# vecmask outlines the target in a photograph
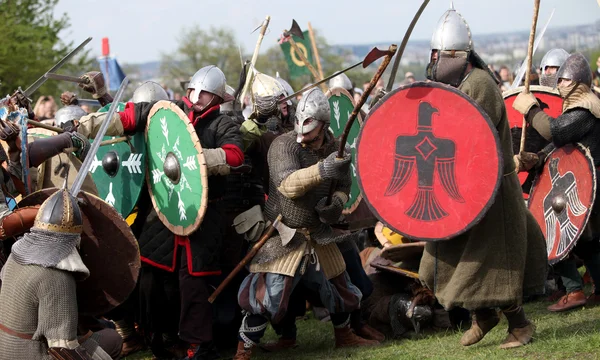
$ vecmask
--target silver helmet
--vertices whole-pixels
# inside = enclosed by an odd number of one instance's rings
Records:
[[[192,77],[187,87],[188,89],[192,89],[189,100],[193,103],[197,102],[201,91],[205,91],[220,97],[225,102],[232,101],[233,97],[226,92],[226,79],[224,73],[219,68],[214,65],[209,65],[198,70]]]
[[[264,119],[267,117],[275,115],[279,112],[279,100],[282,95],[285,95],[285,90],[279,81],[272,77],[256,71],[253,81],[251,90],[252,92],[252,114],[251,118],[255,120]]]
[[[487,68],[482,61],[476,56],[469,26],[464,18],[452,7],[443,14],[438,23],[432,37],[430,45],[431,49],[430,60],[426,70],[428,79],[448,84],[457,88],[462,81],[471,56],[473,56],[477,62],[476,67]],[[432,56],[434,49],[438,52],[437,60],[433,61]]]
[[[578,83],[587,85],[590,89],[592,85],[592,72],[589,64],[586,58],[580,53],[574,53],[567,58],[559,69],[557,73],[557,79],[564,79],[571,80]]]
[[[155,82],[151,81],[146,81],[139,86],[133,93],[132,102],[137,104],[143,102],[153,102],[161,100],[169,100],[169,96],[163,87],[159,84]]]
[[[541,72],[540,79],[540,85],[554,87],[556,83],[557,79],[557,73],[551,74],[545,74],[546,67],[553,67],[560,68],[565,61],[568,57],[569,53],[563,49],[557,48],[549,51],[545,54],[541,61],[540,68]]]
[[[276,79],[280,84],[283,88],[285,92],[285,95],[286,97],[293,94],[294,92],[293,88],[291,86],[287,81],[280,77],[278,72],[277,71],[276,78]],[[286,102],[288,106],[289,105],[292,105],[292,99],[291,99]]]
[[[299,102],[296,111],[295,131],[298,135],[298,142],[302,141],[300,136],[308,133],[317,128],[319,122],[323,122],[325,125],[329,125],[330,121],[330,107],[328,99],[322,91],[317,88],[313,88],[305,93]],[[306,123],[309,119],[313,120],[306,124]]]
[[[432,50],[448,51],[453,50],[470,52],[470,51],[474,50],[474,47],[469,26],[465,19],[452,7],[443,14],[438,23],[432,37],[430,46]]]
[[[220,108],[222,112],[233,112],[234,110],[234,101],[230,101],[222,104],[221,104]],[[235,89],[232,87],[228,85],[226,85],[226,92],[233,97],[235,93]]]
[[[58,110],[55,115],[55,121],[56,125],[61,127],[65,124],[71,121],[78,120],[84,116],[88,113],[79,106],[75,105],[68,105]]]
[[[331,79],[328,84],[329,88],[336,88],[334,87],[342,88],[350,92],[354,91],[353,90],[353,85],[351,81],[346,74],[342,73],[340,73],[340,74]]]

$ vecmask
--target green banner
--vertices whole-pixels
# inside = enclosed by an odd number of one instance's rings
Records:
[[[285,41],[280,45],[283,52],[290,71],[290,76],[292,79],[306,75],[311,75],[311,73],[299,56],[294,50],[289,41]],[[312,51],[312,45],[308,31],[303,31],[304,39],[292,35],[293,39],[309,61],[314,66],[316,66]]]

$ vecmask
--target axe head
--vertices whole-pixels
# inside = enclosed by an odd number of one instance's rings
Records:
[[[280,221],[274,221],[273,226],[278,232],[280,236],[282,243],[283,246],[285,246],[291,241],[294,236],[296,232],[296,229],[289,228],[289,227],[284,224]]]
[[[300,38],[304,40],[304,37],[303,32],[298,24],[294,19],[293,21],[290,29],[289,32],[288,30],[286,35],[290,35],[290,34]]]
[[[391,47],[387,50],[381,50],[376,47],[374,48],[367,54],[362,63],[362,67],[365,68],[367,67],[375,61],[387,55],[393,56],[396,50],[397,49],[393,46],[389,46]]]

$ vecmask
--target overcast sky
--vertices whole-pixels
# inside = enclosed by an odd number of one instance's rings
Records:
[[[422,0],[288,0],[284,1],[274,0],[174,0],[170,1],[144,0],[60,0],[56,10],[57,14],[68,13],[72,26],[63,36],[68,40],[79,42],[89,36],[95,37],[90,46],[94,55],[101,55],[101,38],[106,37],[110,38],[111,51],[121,63],[135,63],[159,60],[161,53],[167,53],[176,49],[181,30],[195,24],[207,29],[212,26],[221,27],[225,26],[233,29],[240,44],[247,54],[253,51],[258,33],[250,34],[269,14],[272,19],[262,46],[263,50],[276,43],[283,29],[289,28],[292,18],[296,19],[304,31],[308,21],[333,44],[363,44],[377,42],[400,42],[410,22]],[[454,6],[467,20],[474,34],[495,33],[530,29],[534,0],[455,0]],[[552,9],[556,8],[550,27],[585,24],[600,20],[600,8],[597,0],[541,0],[540,23],[544,24]],[[450,0],[431,0],[413,31],[412,39],[430,39],[434,27],[441,15],[450,5]]]

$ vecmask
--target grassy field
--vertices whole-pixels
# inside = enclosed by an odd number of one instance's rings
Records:
[[[274,360],[279,359],[389,359],[487,359],[600,359],[600,307],[583,308],[566,313],[550,313],[546,311],[547,302],[537,302],[525,305],[527,313],[537,326],[537,330],[534,342],[527,346],[513,350],[499,350],[498,345],[505,339],[507,324],[505,319],[478,344],[467,348],[460,346],[459,341],[462,333],[452,331],[436,333],[412,340],[387,341],[380,347],[344,350],[334,349],[333,329],[330,323],[324,323],[311,319],[298,321],[298,348],[281,353],[267,354],[257,349],[253,358]],[[126,358],[143,360],[152,358],[147,352]],[[266,341],[277,339],[274,333],[270,328],[265,337]],[[234,354],[221,354],[229,358]]]

